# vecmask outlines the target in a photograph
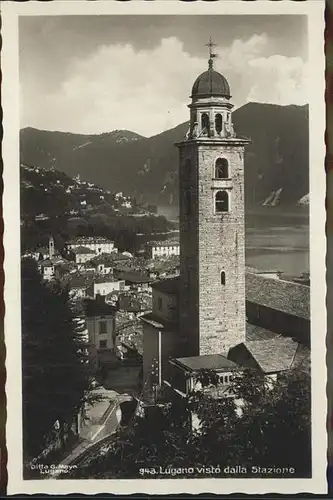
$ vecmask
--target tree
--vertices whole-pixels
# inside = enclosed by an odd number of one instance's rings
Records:
[[[96,477],[129,478],[140,477],[140,469],[166,467],[187,467],[189,463],[189,453],[192,436],[189,428],[183,425],[183,407],[179,408],[175,405],[155,406],[148,408],[144,418],[135,419],[132,425],[118,431],[107,455],[95,458],[89,465],[74,472],[73,477]],[[159,477],[158,472],[155,477]]]
[[[87,356],[85,341],[74,322],[74,317],[70,305],[68,290],[61,287],[59,283],[45,284],[40,277],[35,262],[26,258],[22,262],[22,349],[24,456],[29,460],[42,451],[55,434],[55,424],[58,423],[60,439],[64,445],[66,435],[71,428],[85,402],[89,402],[89,396],[91,372]]]
[[[199,469],[208,465],[219,466],[219,477],[228,477],[227,466],[240,464],[247,468],[249,478],[252,465],[260,467],[293,467],[296,471],[288,476],[284,472],[283,477],[307,477],[311,474],[310,451],[310,379],[307,373],[293,371],[280,377],[274,386],[266,384],[262,374],[248,370],[236,376],[233,383],[234,397],[220,399],[215,397],[215,392],[205,390],[216,385],[216,374],[205,371],[199,374],[198,378],[206,387],[190,394],[188,399],[167,399],[164,405],[152,407],[142,419],[136,419],[131,427],[121,430],[114,438],[110,452],[105,456],[92,461],[86,469],[78,471],[79,477],[130,478],[139,477],[139,469],[166,467],[179,468],[193,465],[194,473],[190,477],[202,477]],[[201,423],[199,431],[193,431],[189,423],[193,414],[197,415]],[[243,411],[240,412],[236,402],[243,400]],[[157,473],[154,477],[166,477]],[[271,477],[279,477],[276,472]],[[263,477],[270,477],[264,472]]]

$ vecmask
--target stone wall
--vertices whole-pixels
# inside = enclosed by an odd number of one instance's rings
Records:
[[[199,318],[198,314],[199,300],[198,261],[199,253],[198,196],[197,153],[197,148],[195,144],[191,143],[184,143],[179,152],[179,177],[180,245],[180,289],[179,302],[180,334],[183,338],[184,351],[179,356],[194,356],[199,354]],[[191,209],[190,214],[188,208],[189,202]]]
[[[244,144],[240,141],[223,141],[199,141],[184,143],[180,148],[180,234],[181,254],[180,258],[181,274],[180,326],[181,332],[185,332],[189,340],[189,355],[197,355],[226,352],[231,347],[245,340],[245,239],[244,216]],[[215,193],[223,188],[230,194],[230,212],[215,214]],[[214,180],[214,172],[215,160],[219,157],[227,158],[229,165],[229,179],[221,180]],[[225,285],[221,284],[221,271],[225,271]],[[187,196],[191,197],[191,206],[189,210]]]

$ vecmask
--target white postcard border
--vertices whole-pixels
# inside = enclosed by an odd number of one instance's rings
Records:
[[[7,353],[6,367],[8,474],[8,494],[28,493],[33,494],[107,493],[120,494],[143,493],[157,494],[170,493],[216,493],[220,494],[239,493],[255,494],[270,493],[326,493],[327,442],[326,421],[327,415],[326,384],[326,309],[325,258],[326,250],[325,227],[325,176],[324,163],[325,151],[324,134],[325,130],[324,73],[324,1],[310,0],[303,2],[282,1],[278,2],[261,1],[255,2],[230,1],[189,3],[173,1],[98,2],[56,1],[48,3],[32,1],[24,3],[12,2],[3,2],[1,7],[3,47],[2,52],[2,98],[4,133],[3,139],[4,183],[3,210],[4,223],[5,273],[5,338]],[[103,15],[249,15],[280,14],[307,15],[309,20],[309,82],[310,144],[310,252],[311,286],[312,436],[313,477],[309,479],[227,479],[105,480],[22,480],[21,359],[20,243],[19,170],[19,142],[18,15]]]

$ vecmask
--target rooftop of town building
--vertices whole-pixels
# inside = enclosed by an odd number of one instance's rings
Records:
[[[234,371],[239,369],[238,365],[224,356],[220,354],[206,354],[208,355],[195,356],[191,357],[179,358],[174,359],[173,362],[183,368],[192,372],[203,370],[211,370],[223,372],[224,371]]]
[[[87,317],[102,316],[114,315],[116,311],[116,308],[105,302],[105,297],[101,296],[102,295],[97,295],[95,299],[85,299],[83,304],[84,306],[85,314]]]
[[[80,288],[86,288],[93,282],[94,278],[94,273],[91,273],[87,272],[85,273],[71,274],[68,276],[64,277],[64,282],[68,284],[71,289]]]
[[[157,281],[151,284],[153,289],[167,294],[178,295],[179,293],[180,284],[180,280],[179,275],[175,277]]]
[[[94,251],[88,248],[83,246],[78,246],[80,247],[74,248],[73,247],[72,252],[78,255],[82,254],[83,255],[90,254],[94,254]]]
[[[111,273],[100,276],[96,276],[94,279],[94,283],[98,284],[105,283],[112,283],[120,281],[118,278],[114,278],[116,277]]]
[[[114,241],[104,237],[94,236],[96,237],[92,236],[87,237],[85,236],[80,236],[73,239],[68,242],[70,244],[79,244],[80,242],[91,243],[114,243]]]
[[[150,242],[149,241],[148,246],[155,247],[169,247],[179,246],[180,244],[179,239],[177,238],[173,239],[163,240]]]
[[[136,271],[127,272],[125,271],[117,271],[116,275],[118,279],[134,283],[151,283],[155,280],[152,278],[146,275]]]

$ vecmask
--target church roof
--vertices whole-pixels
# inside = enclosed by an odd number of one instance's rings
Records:
[[[209,69],[197,77],[192,88],[191,98],[200,97],[206,97],[213,96],[230,98],[230,88],[228,83],[225,77],[213,69],[211,62],[209,65]]]
[[[220,354],[209,354],[207,355],[195,356],[191,357],[179,358],[174,359],[174,362],[181,365],[185,368],[191,371],[196,371],[206,369],[206,370],[227,371],[239,369],[238,368],[237,364]]]
[[[251,324],[247,322],[246,325],[246,341],[253,341],[268,340],[272,338],[277,337],[279,334],[276,333],[256,325]]]
[[[286,314],[309,320],[310,318],[310,289],[308,286],[293,282],[286,281],[279,279],[275,279],[247,272],[246,275],[246,300],[268,308],[278,310]]]

